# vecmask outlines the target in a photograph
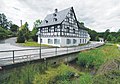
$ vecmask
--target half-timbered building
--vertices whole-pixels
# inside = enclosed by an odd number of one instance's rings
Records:
[[[84,44],[89,42],[90,37],[85,27],[83,28],[79,22],[77,20],[73,7],[70,7],[70,8],[60,11],[59,12],[56,8],[55,11],[55,12],[46,16],[45,19],[44,19],[39,27],[40,31],[39,29],[38,38],[38,43],[40,43],[41,40],[41,42],[41,44],[46,44],[54,46],[62,47],[67,46],[76,46],[80,44]],[[41,39],[40,41],[40,37]]]

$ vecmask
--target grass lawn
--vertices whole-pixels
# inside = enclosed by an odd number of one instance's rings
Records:
[[[116,66],[120,66],[120,51],[116,45],[117,44],[109,44],[111,43],[107,44],[99,48],[94,48],[96,49],[81,52],[78,56],[78,60],[77,62],[78,66],[80,66],[88,69],[93,68],[91,69],[96,69],[97,71],[96,75],[95,75],[91,77],[90,74],[86,75],[84,75],[82,79],[84,79],[82,80],[87,82],[84,84],[89,84],[87,83],[92,84],[120,84],[120,71],[119,67]],[[88,78],[88,79],[86,78],[87,76]]]
[[[80,53],[78,57],[78,64],[82,65],[80,66],[89,67],[90,65],[90,67],[94,66],[96,68],[100,68],[98,67],[106,62],[106,61],[111,60],[115,58],[120,57],[120,51],[116,45],[113,45],[107,44],[99,48],[93,49],[95,50],[91,50],[85,51]]]
[[[88,72],[83,72],[79,71],[76,69],[70,66],[66,65],[62,63],[63,64],[57,64],[59,65],[55,66],[48,65],[46,69],[46,67],[45,63],[41,64],[39,63],[37,64],[29,64],[25,66],[6,71],[0,73],[0,84],[35,84],[120,84],[120,70],[118,70],[106,73],[105,75],[95,74],[97,75],[92,75]],[[83,66],[84,68],[88,68],[93,67],[97,69],[98,69],[107,62],[114,59],[120,58],[120,49],[119,51],[116,45],[107,44],[101,47],[97,48],[96,48],[92,50],[89,50],[81,52],[80,53],[78,56],[78,62],[77,60],[78,66]],[[28,46],[33,45],[33,42],[29,42],[27,43],[23,43]],[[75,75],[79,75],[79,77],[73,76]],[[38,46],[40,45],[35,43],[34,45],[38,45]]]
[[[41,45],[36,42],[27,42],[23,43],[19,43],[20,45],[30,47],[41,47],[39,46]],[[41,44],[42,47],[53,47],[55,46],[51,46],[46,44]]]

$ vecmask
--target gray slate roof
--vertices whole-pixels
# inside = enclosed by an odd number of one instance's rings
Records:
[[[42,27],[51,25],[60,24],[66,17],[66,16],[72,7],[65,9],[61,11],[59,11],[56,13],[55,12],[53,13],[52,14],[48,14],[42,22],[39,27]],[[57,21],[54,21],[54,18],[57,18]],[[56,16],[53,15],[54,13],[56,14]],[[46,23],[46,19],[48,22],[49,23]]]

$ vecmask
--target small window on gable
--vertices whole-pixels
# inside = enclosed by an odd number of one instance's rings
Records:
[[[52,15],[57,16],[57,14],[55,13]]]
[[[71,12],[70,14],[71,18],[73,15]]]
[[[49,21],[45,20],[46,23],[49,23],[47,22]]]
[[[54,18],[54,21],[57,21],[57,18]]]
[[[68,31],[65,32],[69,33],[69,27],[68,26],[66,30]]]
[[[69,22],[69,17],[66,17],[66,21]]]

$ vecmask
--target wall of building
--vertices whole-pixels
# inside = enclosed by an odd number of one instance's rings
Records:
[[[80,44],[84,44],[88,43],[89,39],[87,38],[82,38],[68,37],[41,37],[41,40],[42,38],[41,44],[45,44],[55,46],[61,47],[70,46],[76,46]],[[38,36],[38,43],[40,43],[40,39]],[[49,40],[49,41],[48,42],[48,40]],[[58,41],[55,41],[56,40]]]

